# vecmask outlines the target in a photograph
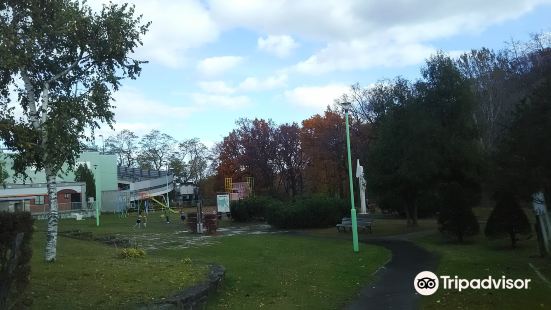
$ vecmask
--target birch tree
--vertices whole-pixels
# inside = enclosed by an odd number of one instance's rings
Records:
[[[142,17],[135,14],[134,7],[126,4],[119,5],[111,3],[103,6],[100,11],[95,12],[83,2],[68,0],[9,0],[0,2],[0,137],[8,148],[13,151],[14,171],[23,175],[27,166],[46,173],[49,207],[45,256],[46,261],[51,262],[56,260],[58,212],[56,177],[65,163],[72,168],[84,142],[92,140],[85,132],[94,132],[102,123],[111,126],[113,121],[112,93],[118,89],[123,78],[135,78],[140,75],[142,61],[129,57],[140,44],[150,24],[142,22]],[[19,105],[23,116],[15,117],[15,105]]]

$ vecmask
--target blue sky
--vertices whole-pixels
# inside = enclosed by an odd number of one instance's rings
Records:
[[[123,81],[123,86],[115,96],[115,130],[129,129],[140,135],[156,128],[180,140],[198,137],[209,146],[219,141],[233,129],[235,120],[241,117],[273,119],[276,123],[297,122],[321,112],[355,82],[365,86],[382,79],[401,75],[412,79],[417,77],[425,59],[439,49],[454,55],[475,48],[486,47],[498,49],[511,39],[526,40],[531,32],[551,32],[551,0],[454,1],[419,0],[294,0],[205,0],[201,1],[145,0],[128,0],[153,24],[136,56],[148,60],[139,79]],[[100,132],[106,137],[115,133],[104,127]],[[88,1],[94,7],[100,7],[103,0]]]

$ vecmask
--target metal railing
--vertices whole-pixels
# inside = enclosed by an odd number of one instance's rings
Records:
[[[5,189],[12,189],[33,188],[47,188],[47,183],[39,183],[23,184],[19,184],[7,183]],[[62,187],[81,186],[86,184],[82,182],[81,182],[57,182],[57,188]]]
[[[136,168],[131,168],[118,166],[117,171],[118,179],[131,181],[133,182],[152,179],[153,178],[158,178],[163,177],[167,175],[171,175],[171,173],[166,171],[158,170],[151,170]]]

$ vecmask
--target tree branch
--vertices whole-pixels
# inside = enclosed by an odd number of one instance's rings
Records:
[[[73,69],[83,60],[85,60],[89,56],[83,57],[84,53],[82,50],[79,56],[75,62],[74,62],[68,67],[62,71],[55,75],[44,83],[47,84],[48,84],[56,80],[70,72]]]

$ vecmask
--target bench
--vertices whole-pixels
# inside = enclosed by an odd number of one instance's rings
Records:
[[[362,229],[371,233],[372,233],[373,220],[370,217],[366,216],[358,216],[357,219],[357,225],[358,229]],[[342,231],[346,232],[346,231],[348,227],[351,231],[352,229],[352,223],[351,218],[345,217],[346,218],[342,218],[341,223],[336,225],[336,227],[339,232]]]

